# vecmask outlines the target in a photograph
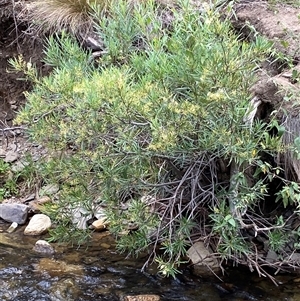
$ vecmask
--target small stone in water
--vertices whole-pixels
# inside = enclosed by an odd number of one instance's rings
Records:
[[[8,233],[11,233],[15,231],[15,230],[18,226],[19,225],[15,222],[13,222],[7,230]]]
[[[48,254],[54,254],[55,252],[54,248],[46,241],[44,240],[38,240],[35,244],[33,250],[39,253]]]

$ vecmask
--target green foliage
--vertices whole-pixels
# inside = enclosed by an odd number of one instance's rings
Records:
[[[218,252],[224,258],[240,258],[250,253],[250,246],[243,238],[241,229],[243,214],[248,210],[252,210],[268,192],[267,184],[280,173],[280,169],[274,168],[262,158],[262,154],[273,154],[282,150],[281,135],[271,135],[271,129],[283,130],[275,123],[266,124],[258,121],[248,120],[250,95],[249,88],[254,80],[254,71],[269,50],[270,44],[259,36],[251,43],[240,40],[232,30],[228,20],[221,21],[220,15],[207,7],[201,14],[187,3],[178,3],[178,7],[163,10],[151,2],[129,6],[125,0],[111,6],[110,13],[104,16],[98,5],[92,5],[95,27],[105,46],[105,50],[92,65],[89,53],[85,53],[73,38],[64,33],[48,38],[45,62],[53,67],[52,74],[43,78],[38,78],[35,68],[19,58],[10,62],[18,71],[22,70],[35,84],[33,91],[27,94],[27,104],[18,116],[17,123],[27,123],[32,138],[53,151],[53,155],[40,171],[43,177],[61,184],[62,190],[59,202],[45,209],[58,226],[51,232],[53,239],[69,239],[73,233],[78,241],[80,236],[71,221],[73,209],[79,205],[91,211],[93,201],[98,200],[106,207],[111,231],[118,237],[118,250],[138,254],[151,246],[158,247],[151,253],[163,274],[174,276],[195,232],[206,237],[208,233],[207,222],[212,225],[212,234],[219,237]],[[220,181],[216,165],[220,160],[225,165],[236,164],[238,171],[225,181]],[[254,184],[249,184],[247,172],[252,169],[257,171],[253,174]],[[170,14],[171,20],[168,26],[163,21],[162,14]],[[211,210],[209,217],[202,212]]]
[[[121,252],[129,251],[130,253],[135,255],[139,255],[139,253],[148,249],[151,242],[150,238],[152,233],[156,229],[158,222],[157,216],[151,213],[146,203],[140,200],[132,200],[128,204],[124,205],[125,208],[119,212],[113,209],[107,211],[110,223],[110,231],[115,234],[119,237],[117,249]]]
[[[10,168],[9,169],[9,164],[7,163],[2,159],[0,159],[0,173],[1,177],[2,177],[8,172]]]
[[[180,270],[178,270],[178,266],[183,263],[186,263],[183,261],[179,261],[173,262],[175,261],[170,261],[166,262],[161,256],[157,256],[155,259],[155,260],[158,265],[159,270],[162,276],[171,276],[174,278],[175,278],[177,273],[180,273]]]
[[[231,213],[229,208],[224,200],[217,209],[217,207],[214,208],[213,212],[210,216],[213,222],[213,232],[218,234],[220,238],[220,241],[218,245],[218,251],[224,259],[231,258],[234,256],[240,257],[248,252],[249,252],[249,247],[245,241],[239,233],[240,229],[237,219]]]
[[[14,172],[14,176],[15,180],[19,183],[18,186],[21,186],[24,190],[26,189],[30,189],[35,185],[41,181],[40,171],[39,169],[40,167],[38,163],[34,160],[33,159],[31,155],[25,155],[25,157],[21,159],[20,163],[21,167],[20,170],[18,170]]]
[[[54,228],[49,230],[50,238],[48,238],[49,243],[50,242],[57,242],[57,241],[61,242],[70,243],[73,245],[79,246],[85,244],[91,236],[91,232],[86,230],[79,229],[69,224],[69,222],[65,223],[60,220],[60,223]]]
[[[288,238],[285,232],[277,229],[274,230],[269,232],[269,237],[268,235],[269,241],[269,245],[272,251],[278,252],[282,251],[285,245],[288,241]]]
[[[290,205],[296,204],[298,208],[300,205],[300,188],[298,183],[294,182],[290,182],[290,183],[284,186],[277,194],[277,196],[276,201],[277,201],[281,200],[285,208],[286,207],[290,204],[292,204]]]
[[[11,170],[10,164],[6,163],[3,159],[0,159],[0,201],[17,193],[18,193],[17,185],[15,180],[13,177]]]

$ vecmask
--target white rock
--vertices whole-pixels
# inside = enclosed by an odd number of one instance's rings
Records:
[[[39,235],[45,233],[51,226],[51,221],[49,217],[47,215],[43,214],[37,214],[33,216],[24,231],[24,235]]]
[[[13,222],[7,230],[8,233],[11,233],[15,231],[18,226],[19,225],[15,222]]]

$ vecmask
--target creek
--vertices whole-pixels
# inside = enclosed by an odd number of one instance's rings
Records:
[[[137,259],[133,258],[127,259],[115,251],[115,243],[111,236],[106,233],[95,233],[89,246],[79,248],[53,244],[57,252],[51,256],[40,255],[31,250],[38,238],[24,236],[22,227],[12,234],[4,232],[8,225],[3,224],[0,236],[0,301],[85,301],[106,300],[113,301],[121,300],[125,296],[145,294],[155,294],[160,296],[162,301],[174,300],[189,301],[252,300],[279,301],[277,300],[300,301],[300,278],[290,275],[277,277],[282,284],[277,287],[268,279],[260,278],[254,273],[243,272],[241,268],[233,270],[223,277],[223,283],[216,278],[205,280],[193,276],[187,268],[177,279],[157,277],[155,267],[150,267],[145,273],[141,272],[141,268],[146,258]]]

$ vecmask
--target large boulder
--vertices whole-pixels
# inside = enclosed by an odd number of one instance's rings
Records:
[[[218,260],[212,255],[213,253],[211,249],[210,248],[206,248],[203,242],[196,242],[195,244],[191,246],[187,253],[188,256],[193,265],[193,270],[195,274],[199,276],[206,277],[210,276],[214,274],[218,274],[220,272],[220,268]]]
[[[50,218],[46,215],[42,214],[37,214],[33,216],[24,231],[24,235],[39,235],[44,233],[48,231],[48,230],[51,226],[51,222]]]
[[[20,225],[24,224],[27,220],[29,207],[27,205],[21,204],[8,204],[4,203],[6,204],[0,204],[0,218],[1,218],[6,221],[9,222],[13,223],[14,222]]]

